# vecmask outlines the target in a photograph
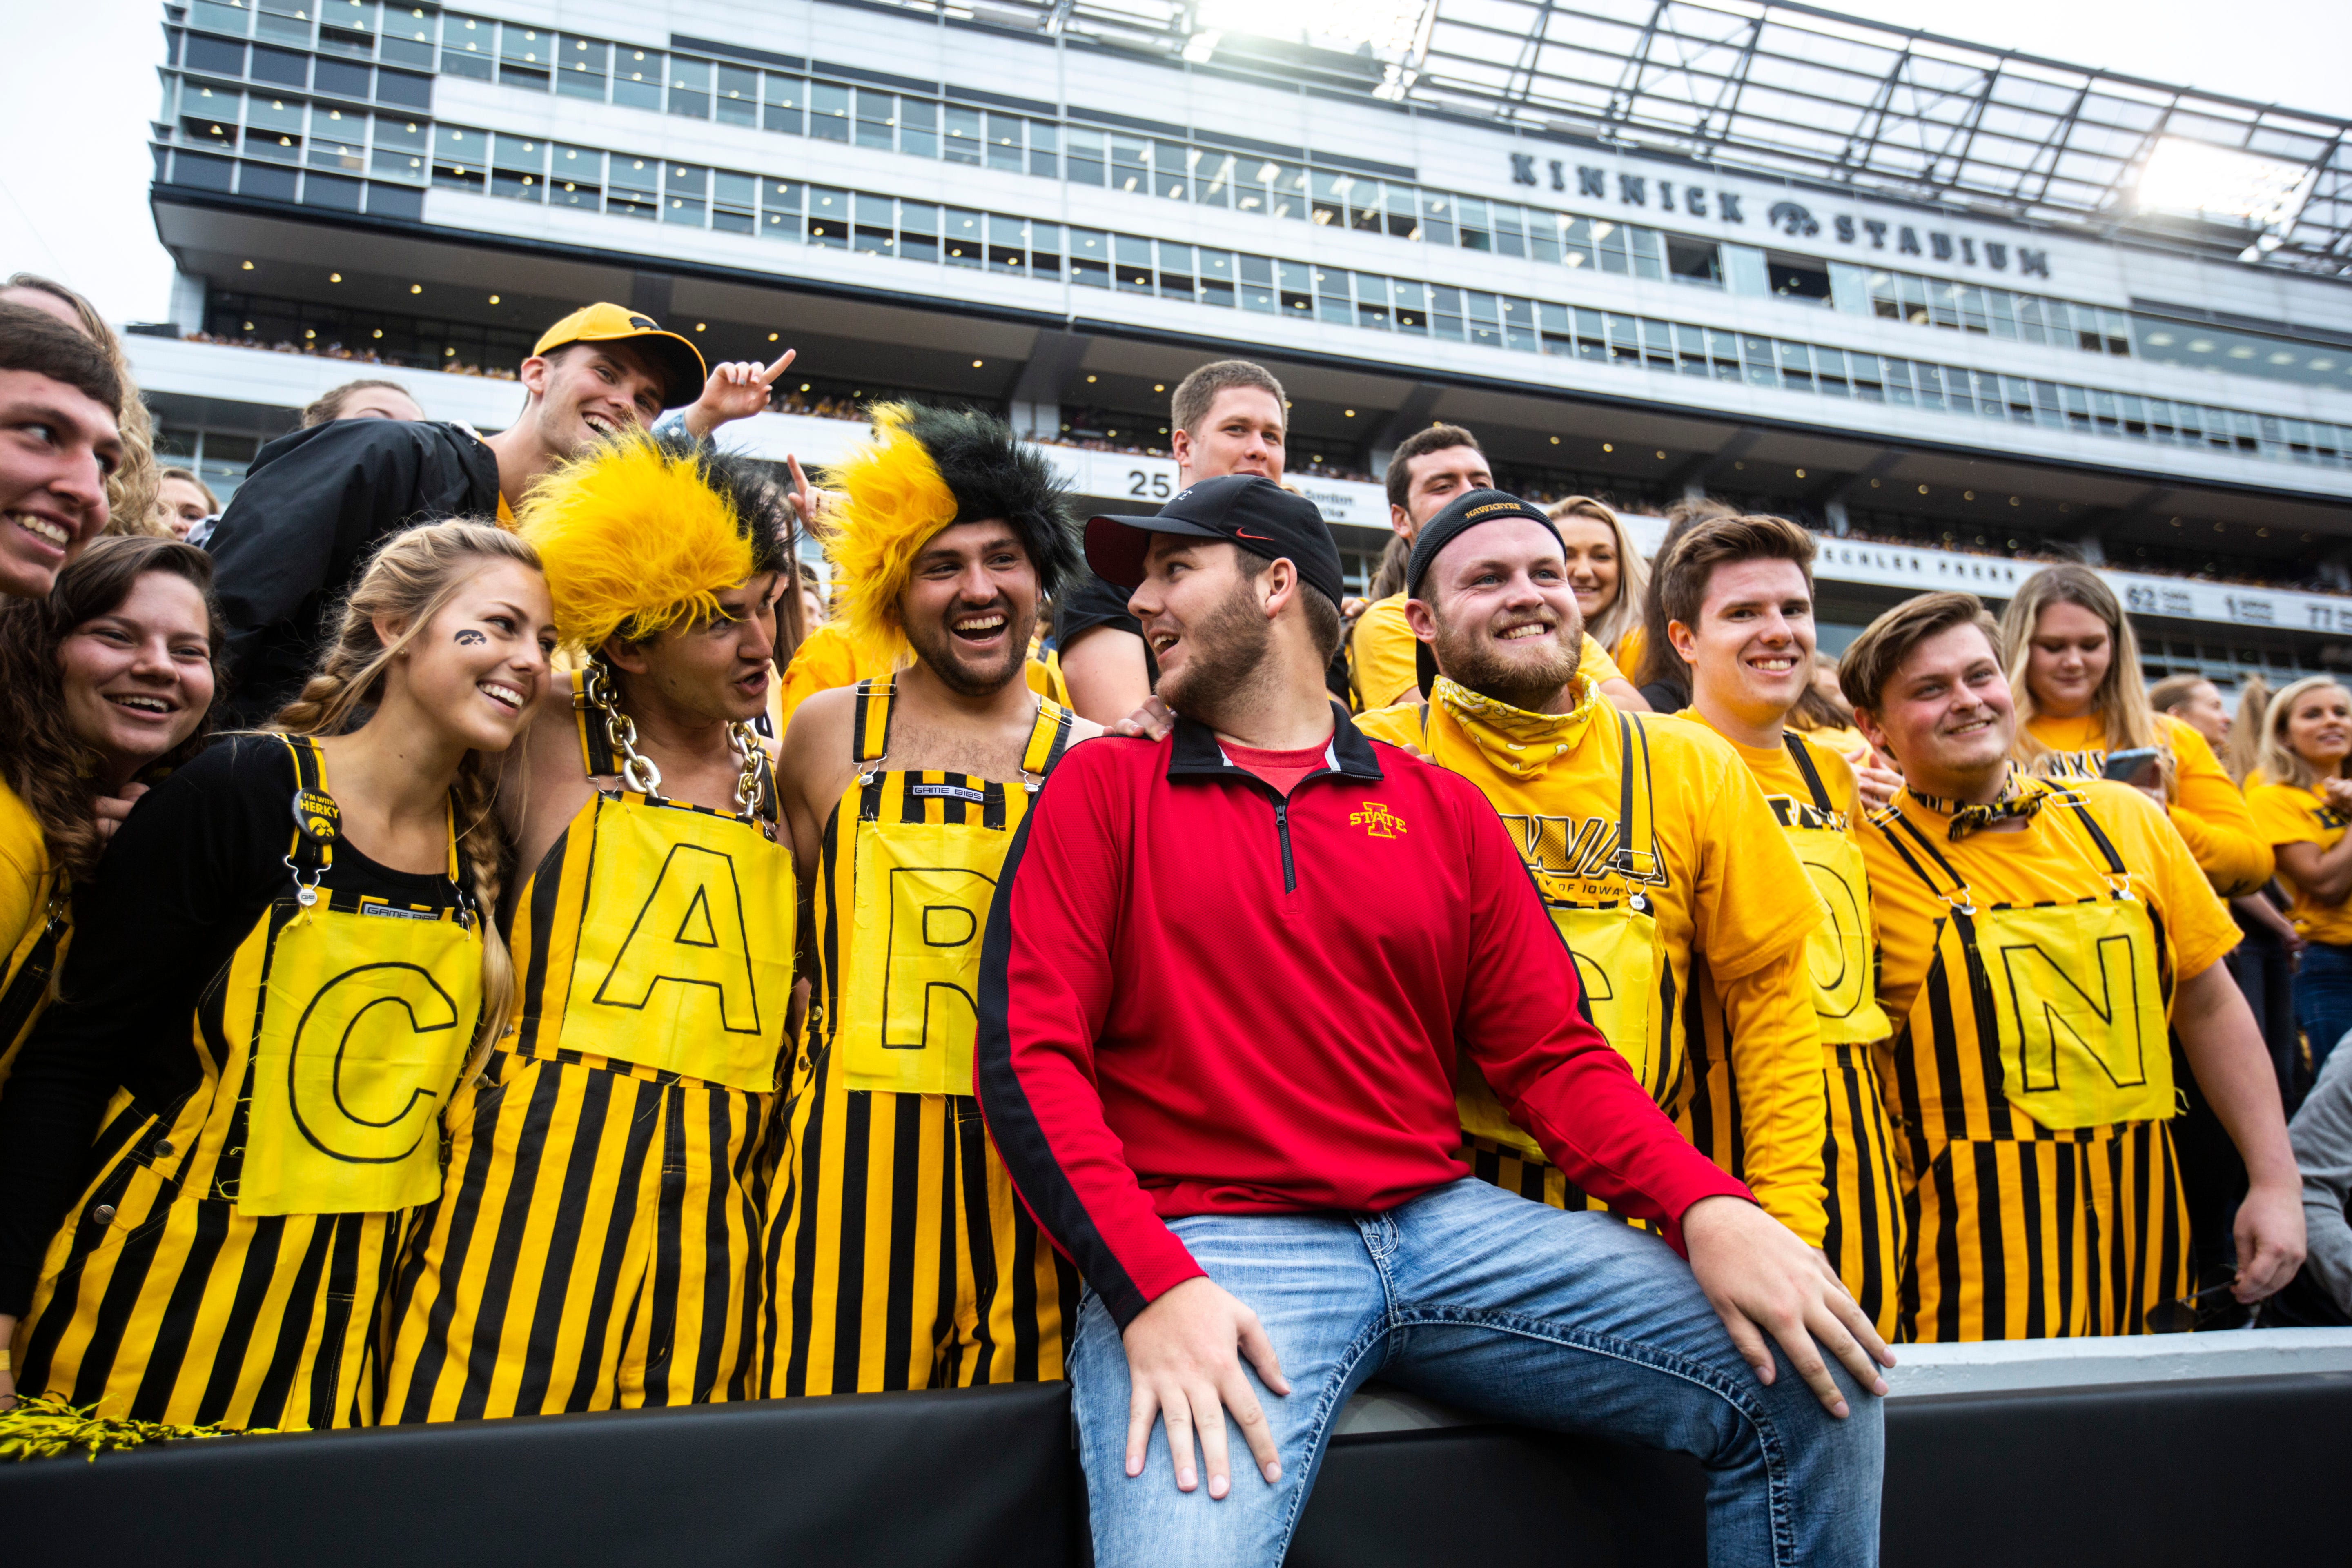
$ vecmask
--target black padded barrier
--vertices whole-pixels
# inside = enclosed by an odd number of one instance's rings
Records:
[[[394,1568],[510,1568],[537,1563],[925,1564],[1056,1568],[1084,1564],[1082,1494],[1060,1385],[953,1393],[859,1396],[178,1445],[158,1451],[0,1466],[0,1561]],[[2346,1562],[2346,1534],[2326,1481],[2352,1440],[2352,1373],[1891,1400],[1883,1559],[1889,1568],[2080,1568],[2098,1564],[2312,1563]],[[1346,1436],[1334,1441],[1290,1555],[1297,1568],[1404,1568],[1471,1559],[1543,1568],[1697,1568],[1704,1563],[1703,1474],[1688,1458],[1634,1447],[1486,1426]]]

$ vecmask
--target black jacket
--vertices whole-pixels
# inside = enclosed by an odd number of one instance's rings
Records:
[[[496,454],[460,426],[354,418],[296,431],[264,446],[208,541],[228,634],[228,658],[233,683],[226,711],[232,723],[257,726],[299,691],[325,637],[327,615],[383,540],[408,527],[457,516],[496,520],[499,493]]]

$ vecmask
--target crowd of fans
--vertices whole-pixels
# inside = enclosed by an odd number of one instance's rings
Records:
[[[2208,681],[2145,682],[2133,624],[2098,573],[2061,561],[2032,574],[1997,623],[1968,595],[1925,594],[1879,617],[1840,661],[1814,641],[1811,535],[1783,519],[1686,500],[1646,558],[1605,499],[1503,494],[1475,433],[1439,424],[1405,439],[1382,476],[1394,537],[1367,596],[1344,596],[1336,546],[1285,458],[1287,401],[1263,367],[1217,361],[1176,387],[1169,417],[1181,493],[1160,514],[1071,526],[1047,465],[988,415],[784,394],[786,410],[874,423],[873,439],[818,479],[719,453],[707,437],[769,406],[789,363],[706,365],[689,342],[613,305],[555,324],[520,371],[525,407],[497,437],[436,421],[397,381],[349,382],[263,451],[225,514],[194,473],[161,468],[117,339],[70,289],[21,274],[0,291],[0,419],[38,437],[0,445],[0,1389],[31,1433],[69,1395],[108,1420],[292,1427],[1063,1376],[1066,1347],[1118,1342],[1192,1490],[1187,1401],[1219,1496],[1228,1407],[1271,1487],[1315,1458],[1252,1418],[1304,1321],[1251,1315],[1220,1228],[1359,1208],[1497,1228],[1540,1284],[1546,1247],[1607,1242],[1609,1260],[1555,1282],[1560,1312],[1597,1310],[1608,1268],[1695,1307],[1675,1353],[1794,1365],[1780,1398],[1856,1415],[1886,1342],[2351,1321],[2352,693],[2324,675],[2225,702]],[[371,1154],[336,1152],[282,999],[366,952],[482,1022],[446,1035],[420,1128],[351,1121]],[[2143,955],[2154,1034],[2101,1035],[2076,1050],[2140,1053],[2141,1081],[2062,1101],[2002,1033],[1976,942]],[[631,969],[630,943],[656,925],[698,954],[739,952],[749,1016],[792,1000],[784,1047],[669,1020],[593,1033],[607,990],[708,987],[712,1018],[735,1016],[728,973]],[[884,1016],[904,976],[831,933],[877,867],[924,877],[921,959],[911,1025]],[[615,1299],[467,1238],[556,1216],[556,1247],[613,1226],[612,1249],[685,1249]],[[2105,1250],[2025,1267],[1974,1230],[1978,1210],[2053,1201]],[[1130,1405],[1114,1351],[1072,1368],[1090,1487],[1116,1467]],[[1182,866],[1087,873],[1139,791],[1181,836]],[[1965,1136],[2043,1160],[2037,1197],[1983,1161],[1957,1194],[1919,1178]],[[903,1214],[950,1215],[920,1265],[865,1273]],[[1378,1088],[1273,1048],[1294,1027],[1297,1048],[1402,1052]],[[583,1084],[620,1125],[677,1117],[664,1161],[580,1121]],[[1237,942],[1273,967],[1286,1019],[1194,945]],[[1788,1440],[1831,1479],[1872,1464],[1829,1424]],[[1158,1531],[1096,1486],[1097,1552]],[[1560,1212],[1608,1208],[1665,1237],[1690,1265],[1622,1227],[1549,1230]],[[2109,1138],[2163,1189],[2126,1199],[2098,1180]],[[305,1248],[350,1254],[362,1304],[298,1268]],[[668,885],[697,856],[730,865],[729,901]],[[699,1346],[693,1366],[646,1360],[646,1319]],[[1234,1080],[1159,1083],[1214,1039]],[[1168,763],[1083,742],[1102,729],[1170,747]],[[1186,1048],[1110,1049],[1184,1013]],[[1417,977],[1401,955],[1472,949],[1466,970]],[[1374,899],[1321,890],[1334,863],[1381,879]],[[451,1181],[507,1206],[504,1220],[434,1201]],[[175,1291],[221,1304],[204,1327],[162,1310]],[[804,531],[832,558],[829,595],[797,559]],[[572,874],[561,847],[593,828],[595,868]],[[1253,826],[1270,810],[1282,857],[1269,878]],[[1849,1560],[1800,1501],[1817,1562]],[[1362,1130],[1435,1115],[1444,1140]],[[1789,916],[1806,885],[1849,900]],[[1229,1369],[1188,1384],[1179,1351]],[[546,989],[549,943],[578,973]],[[119,1237],[154,1237],[134,1274]]]

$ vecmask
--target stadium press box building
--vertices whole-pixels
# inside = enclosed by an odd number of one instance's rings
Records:
[[[1135,506],[1172,493],[1166,392],[1196,363],[1239,353],[1273,368],[1293,398],[1289,473],[1333,519],[1359,578],[1378,560],[1387,509],[1375,478],[1401,437],[1436,419],[1476,430],[1506,484],[1538,498],[1601,492],[1638,515],[1696,493],[1795,516],[1822,532],[1824,619],[1850,629],[1906,592],[1956,585],[2003,599],[2040,559],[2077,556],[2105,567],[2143,625],[2151,672],[2344,667],[2352,624],[2352,124],[1769,4],[1659,5],[1632,26],[1598,8],[1501,0],[1169,5],[1145,0],[492,5],[469,12],[367,0],[199,0],[165,5],[152,208],[180,271],[172,318],[131,341],[170,452],[224,489],[318,391],[360,374],[404,382],[432,415],[500,428],[521,403],[511,375],[543,324],[591,298],[625,301],[693,338],[714,362],[799,350],[780,411],[730,428],[730,440],[821,462],[858,437],[855,407],[901,394],[990,406],[1054,449],[1081,495]]]

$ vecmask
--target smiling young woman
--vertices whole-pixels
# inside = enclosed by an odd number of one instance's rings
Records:
[[[49,595],[0,604],[0,731],[13,738],[0,766],[0,941],[8,957],[0,987],[0,1082],[52,993],[49,983],[69,941],[70,888],[95,868],[106,839],[148,785],[202,748],[216,688],[220,631],[208,560],[199,550],[159,538],[100,539],[61,574]]]
[[[2030,773],[2058,779],[2099,777],[2110,753],[2136,748],[2156,748],[2163,763],[2161,784],[2168,815],[2216,890],[2226,897],[2254,891],[2269,879],[2273,865],[2269,847],[2260,840],[2243,798],[2202,734],[2179,719],[2156,712],[2147,698],[2136,635],[2111,587],[2088,566],[2068,563],[2045,568],[2027,579],[2000,618],[2000,637],[2018,721],[2014,756]]]
[[[2302,679],[2283,689],[2266,709],[2262,724],[2260,771],[2263,780],[2247,791],[2262,835],[2276,850],[2281,879],[2294,897],[2289,915],[2305,942],[2294,983],[2296,1010],[2310,1046],[2313,1078],[2352,1026],[2352,692],[2332,676]]]
[[[375,1332],[403,1223],[439,1192],[442,1110],[480,1039],[497,1037],[513,989],[512,966],[491,922],[508,847],[491,803],[495,765],[545,683],[553,633],[547,589],[530,546],[494,526],[452,521],[408,531],[383,546],[350,595],[322,663],[269,733],[239,735],[193,758],[131,813],[77,899],[79,934],[54,1005],[23,1050],[0,1100],[0,1341],[16,1338],[15,1384],[111,1418],[296,1430],[370,1421]],[[163,684],[139,672],[99,620],[63,666],[119,744],[138,742]],[[0,1415],[0,1431],[48,1416]],[[114,622],[145,601],[124,596]]]

